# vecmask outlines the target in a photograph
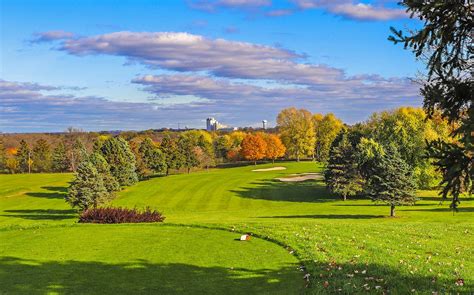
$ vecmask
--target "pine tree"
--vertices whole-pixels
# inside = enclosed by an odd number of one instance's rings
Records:
[[[118,191],[120,190],[120,186],[118,182],[115,178],[110,171],[110,166],[104,158],[99,152],[95,152],[89,156],[89,160],[94,166],[98,172],[101,176],[105,187],[110,194],[109,199],[112,199],[114,196],[114,192]]]
[[[119,183],[122,186],[128,186],[133,184],[138,181],[138,177],[136,173],[136,161],[135,157],[130,148],[126,140],[120,137],[113,137],[106,140],[103,144],[101,148],[101,153],[106,161],[110,166],[110,171],[111,173]]]
[[[409,166],[401,157],[398,151],[392,147],[387,147],[383,156],[377,156],[373,162],[372,173],[368,179],[367,188],[366,190],[369,197],[376,201],[381,201],[389,204],[391,208],[390,216],[395,216],[395,206],[406,204],[413,204],[415,201],[415,190],[416,186],[412,171]]]
[[[331,148],[329,155],[330,155],[325,173],[325,181],[328,188],[333,192],[342,196],[343,200],[346,200],[347,196],[351,196],[355,195],[359,192],[362,191],[364,182],[362,177],[359,173],[356,156],[356,151],[354,147],[348,139],[347,131],[343,130],[335,140]]]
[[[30,148],[28,145],[25,140],[20,140],[20,145],[17,152],[16,157],[18,164],[18,169],[22,172],[26,172],[31,173],[31,163],[32,165],[31,152]]]
[[[52,170],[55,172],[64,172],[68,171],[69,167],[69,161],[67,155],[66,147],[64,143],[63,142],[59,142],[57,146],[55,148],[53,152],[52,159]]]
[[[33,162],[34,171],[39,172],[49,172],[51,169],[51,163],[52,165],[51,157],[51,153],[50,146],[47,142],[47,141],[43,139],[39,139],[35,144],[31,155]]]
[[[95,207],[106,202],[110,195],[105,186],[101,175],[90,161],[83,161],[79,166],[74,180],[68,190],[68,194],[65,196],[65,200],[73,207],[77,207],[81,210],[85,210],[91,207]]]

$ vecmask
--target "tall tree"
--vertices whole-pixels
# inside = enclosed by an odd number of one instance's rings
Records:
[[[341,129],[342,129],[343,125],[342,121],[333,114],[329,113],[325,115],[317,114],[313,115],[313,120],[315,131],[315,157],[317,161],[324,162],[328,161],[329,156],[329,152],[332,143],[335,139]]]
[[[97,170],[101,177],[103,182],[106,189],[109,194],[108,199],[112,199],[115,195],[114,193],[120,190],[120,185],[113,175],[112,175],[110,170],[110,166],[102,155],[98,152],[94,152],[88,157],[88,161],[92,163]]]
[[[91,207],[95,207],[106,202],[109,198],[110,195],[104,184],[102,176],[95,167],[92,162],[86,160],[81,163],[77,169],[76,175],[68,190],[65,200],[73,207],[77,207],[82,211]]]
[[[31,173],[31,164],[32,166],[31,152],[30,148],[26,142],[25,140],[21,140],[16,154],[16,158],[18,163],[18,167],[21,173],[22,172],[26,172]]]
[[[292,108],[283,109],[278,115],[277,120],[278,128],[282,140],[287,150],[288,155],[295,158],[299,161],[301,157],[311,155],[313,152],[315,140],[314,125],[311,114],[308,110]]]
[[[364,183],[364,181],[359,171],[356,155],[357,155],[355,147],[351,143],[348,138],[347,130],[345,130],[340,132],[340,133],[332,144],[326,170],[324,175],[326,184],[329,190],[337,194],[341,195],[344,201],[349,196],[353,196],[362,191]]]
[[[192,139],[186,136],[181,135],[179,139],[178,140],[178,152],[182,161],[182,166],[186,168],[187,169],[187,173],[190,173],[191,168],[198,166],[199,163],[194,149],[197,146],[193,144],[193,143]]]
[[[120,137],[113,137],[108,139],[102,144],[101,149],[101,153],[106,161],[110,166],[110,171],[111,173],[119,183],[122,186],[128,186],[133,184],[138,181],[138,177],[135,170],[136,161],[135,157],[130,148],[126,140]]]
[[[34,171],[39,172],[47,172],[51,171],[52,160],[52,156],[50,146],[47,142],[47,141],[43,139],[39,139],[35,144],[33,148],[32,155],[31,157],[33,161],[33,165]]]
[[[241,146],[241,152],[243,157],[247,160],[253,161],[256,166],[256,161],[263,159],[266,154],[266,143],[263,138],[262,134],[258,133],[256,134],[247,134],[243,140]]]
[[[397,149],[389,146],[386,150],[383,156],[375,156],[372,162],[372,174],[368,177],[366,191],[369,197],[376,201],[381,201],[390,205],[390,216],[395,216],[395,207],[401,205],[408,204],[412,204],[416,201],[415,194],[415,181],[410,167],[401,157]]]
[[[166,158],[164,154],[155,144],[151,139],[152,138],[146,137],[140,144],[138,149],[140,156],[140,160],[142,164],[146,170],[151,171],[151,173],[166,173]]]
[[[410,14],[424,22],[424,26],[420,30],[410,31],[406,34],[391,27],[393,35],[388,38],[395,43],[403,43],[405,48],[411,49],[417,58],[423,59],[426,63],[428,74],[420,91],[424,98],[424,107],[430,116],[439,110],[442,116],[458,125],[451,135],[459,139],[453,142],[433,141],[429,144],[429,154],[435,159],[435,163],[443,175],[443,189],[441,193],[444,198],[452,197],[451,207],[456,208],[460,202],[459,197],[464,191],[474,192],[474,115],[472,65],[472,58],[474,51],[472,44],[472,33],[474,24],[471,1],[424,1],[406,0],[402,2]]]
[[[272,160],[272,164],[277,159],[284,156],[286,151],[286,149],[281,140],[279,136],[274,134],[270,134],[263,136],[263,137],[266,143],[265,156],[267,158]]]
[[[0,172],[3,172],[7,167],[6,168],[7,156],[7,152],[4,145],[3,140],[0,139]]]
[[[69,160],[68,158],[65,144],[63,142],[59,142],[55,148],[53,152],[52,159],[52,170],[55,172],[64,172],[68,171],[70,165]]]
[[[160,144],[160,150],[164,153],[165,157],[166,165],[166,175],[169,175],[169,169],[180,169],[183,165],[184,160],[182,154],[179,152],[177,139],[169,133],[165,133],[163,138]]]

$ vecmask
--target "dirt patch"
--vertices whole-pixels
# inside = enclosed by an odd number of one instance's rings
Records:
[[[300,174],[293,174],[288,177],[278,178],[275,179],[280,181],[284,182],[300,182],[310,180],[318,180],[322,179],[322,175],[319,173],[304,173]]]
[[[272,168],[256,169],[251,171],[256,172],[260,172],[271,171],[282,170],[286,170],[286,167],[272,167]]]

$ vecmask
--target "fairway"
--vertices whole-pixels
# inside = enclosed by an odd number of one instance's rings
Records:
[[[319,178],[296,182],[283,182],[276,179],[303,173],[321,173],[322,167],[313,162],[286,162],[275,164],[287,169],[255,172],[254,165],[151,178],[121,192],[113,205],[140,208],[148,206],[163,212],[166,217],[165,223],[157,225],[76,225],[77,215],[63,200],[71,174],[0,175],[0,285],[9,285],[5,293],[103,293],[105,283],[109,291],[125,290],[135,293],[154,291],[165,293],[223,293],[248,293],[289,294],[334,292],[379,294],[387,290],[393,293],[467,292],[474,289],[473,236],[474,199],[464,199],[459,212],[453,214],[434,192],[420,191],[417,205],[397,208],[397,218],[388,218],[389,208],[366,199],[352,199],[345,202],[328,193]],[[249,232],[277,243],[254,237],[249,243],[234,241],[243,232]],[[305,288],[304,273],[297,268],[302,263],[310,274],[309,288]],[[256,166],[260,169],[272,168],[270,164]],[[464,285],[455,284],[461,277]]]

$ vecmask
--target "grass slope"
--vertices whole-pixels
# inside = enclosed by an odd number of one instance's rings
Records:
[[[150,179],[127,189],[114,201],[115,205],[134,207],[150,206],[164,212],[167,223],[196,224],[248,231],[277,240],[295,249],[299,259],[305,264],[311,275],[311,286],[307,291],[311,293],[333,292],[356,293],[380,293],[387,291],[394,293],[468,292],[474,290],[473,233],[474,202],[472,198],[464,200],[459,213],[453,214],[434,192],[421,192],[417,205],[397,208],[398,218],[387,218],[390,209],[386,206],[362,199],[343,202],[328,193],[320,181],[308,181],[297,183],[281,183],[273,179],[296,173],[320,172],[322,167],[310,162],[280,164],[288,170],[260,172],[252,172],[253,166],[212,170]],[[70,175],[28,175],[0,176],[0,235],[11,234],[21,228],[70,224],[75,221],[75,216],[62,199]],[[138,232],[157,226],[139,225],[132,227]],[[119,234],[125,227],[118,226],[116,235],[126,240],[126,235]],[[25,259],[26,249],[17,253],[17,259]],[[71,231],[81,230],[85,225],[75,225]],[[464,286],[455,283],[459,278],[464,280]],[[210,254],[207,264],[215,266]],[[139,240],[146,244],[146,233]],[[259,165],[259,168],[268,168],[272,165]],[[288,293],[299,293],[296,288]],[[287,269],[289,278],[293,273]],[[11,238],[15,244],[18,238]],[[298,284],[302,283],[299,275]],[[184,229],[177,228],[178,233]]]

